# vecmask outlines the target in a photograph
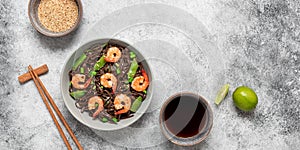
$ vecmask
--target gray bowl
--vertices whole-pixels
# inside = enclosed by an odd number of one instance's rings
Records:
[[[75,22],[74,26],[70,28],[70,29],[63,32],[54,32],[49,30],[44,27],[43,26],[40,22],[38,16],[38,7],[41,0],[30,0],[28,6],[28,15],[31,23],[34,28],[40,33],[47,36],[52,37],[61,37],[66,35],[76,30],[78,27],[82,18],[83,12],[83,10],[81,0],[75,0],[77,4],[78,8],[78,17],[76,22]]]
[[[192,146],[198,144],[207,138],[210,133],[211,130],[213,125],[213,112],[209,104],[206,99],[199,95],[193,93],[187,92],[181,92],[176,94],[175,94],[169,98],[167,100],[163,105],[160,111],[159,124],[160,122],[160,128],[162,132],[168,140],[175,144],[182,146]],[[208,117],[206,122],[202,130],[197,134],[191,137],[183,138],[184,137],[179,137],[173,134],[168,128],[165,123],[164,118],[164,113],[167,106],[167,105],[177,97],[179,97],[180,96],[189,96],[196,97],[206,108],[207,117]]]
[[[115,39],[97,39],[99,40],[94,40],[87,43],[78,48],[76,51],[74,51],[72,55],[68,58],[63,67],[61,75],[61,91],[64,102],[67,108],[70,112],[78,121],[91,128],[98,130],[106,131],[117,130],[126,127],[130,125],[136,121],[145,113],[147,109],[150,104],[152,95],[152,85],[151,83],[152,79],[152,75],[151,70],[147,62],[139,51],[125,42]],[[135,52],[136,53],[138,62],[141,62],[143,66],[149,77],[150,84],[147,91],[147,96],[138,110],[134,115],[133,117],[121,120],[116,124],[106,123],[104,123],[99,120],[98,119],[94,120],[89,116],[87,112],[81,113],[79,109],[75,106],[75,101],[69,94],[69,85],[70,79],[68,74],[71,69],[73,64],[76,60],[78,58],[82,55],[83,51],[91,47],[96,44],[102,44],[107,43],[107,42],[125,47],[126,47],[131,51]]]

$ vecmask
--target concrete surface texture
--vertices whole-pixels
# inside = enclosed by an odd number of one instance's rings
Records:
[[[50,38],[37,33],[31,25],[27,13],[27,7],[28,1],[17,1],[1,0],[0,5],[0,132],[0,149],[66,149],[64,144],[50,116],[37,91],[32,81],[20,86],[17,80],[18,75],[23,74],[29,64],[36,67],[46,63],[50,70],[48,74],[41,76],[42,80],[81,143],[85,149],[297,149],[300,145],[300,82],[299,78],[300,68],[300,2],[295,0],[250,0],[246,1],[234,0],[183,0],[179,1],[173,0],[106,0],[98,1],[87,0],[83,1],[83,19],[78,30],[65,37],[59,38]],[[64,104],[60,91],[60,74],[67,57],[82,44],[90,39],[98,38],[103,37],[113,37],[127,41],[142,51],[153,69],[154,82],[157,86],[153,93],[153,98],[147,113],[138,121],[126,129],[113,132],[103,132],[95,131],[78,122],[68,111]],[[179,91],[189,91],[200,94],[207,98],[214,112],[214,124],[210,135],[203,143],[190,147],[180,147],[166,140],[160,132],[158,124],[159,109],[166,98]],[[242,112],[235,108],[231,96],[234,89],[241,85],[246,85],[255,90],[259,98],[259,102],[255,111],[248,113]],[[229,95],[218,108],[213,102],[218,89],[225,83],[229,83],[231,87]],[[75,144],[71,142],[72,147],[76,148]]]

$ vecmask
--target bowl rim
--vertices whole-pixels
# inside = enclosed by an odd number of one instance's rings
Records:
[[[171,95],[163,104],[160,110],[159,121],[160,129],[163,134],[168,140],[177,145],[182,146],[192,146],[200,143],[206,139],[209,136],[213,126],[213,111],[210,105],[207,100],[207,99],[200,95],[199,94],[187,91],[181,91]],[[188,95],[192,96],[199,97],[200,101],[206,105],[207,109],[210,113],[209,118],[210,116],[209,121],[211,123],[204,135],[204,136],[196,140],[196,142],[192,143],[178,142],[172,136],[177,136],[175,135],[174,135],[167,129],[168,128],[163,126],[165,126],[165,124],[163,120],[163,112],[164,112],[167,105],[175,98],[183,95]],[[185,138],[179,137],[176,138],[180,139],[191,139],[200,134],[193,135],[195,136]],[[171,137],[169,134],[172,134]]]
[[[39,29],[41,28],[45,28],[41,26],[43,25],[39,25],[39,20],[34,18],[31,14],[31,12],[35,11],[31,4],[42,0],[29,0],[28,5],[28,16],[31,24],[34,28],[35,30],[44,35],[50,37],[61,37],[65,36],[74,31],[78,28],[82,19],[83,13],[83,8],[81,0],[75,0],[77,4],[78,8],[78,17],[74,25],[69,29],[63,32],[57,32],[48,31],[47,33],[47,29],[43,30]],[[38,27],[36,26],[40,26],[40,28]]]
[[[147,100],[150,102],[146,103],[145,109],[144,111],[137,114],[135,114],[136,118],[130,122],[117,128],[109,129],[111,128],[101,128],[93,126],[81,119],[80,118],[80,117],[76,115],[67,103],[67,99],[64,95],[63,82],[62,82],[64,75],[64,70],[66,69],[68,61],[70,60],[75,53],[83,47],[90,44],[100,40],[104,40],[108,41],[112,40],[120,42],[122,42],[125,44],[126,44],[134,49],[139,52],[142,56],[144,58],[144,56],[134,47],[130,44],[122,40],[114,38],[97,38],[99,39],[94,39],[84,43],[85,44],[82,44],[71,53],[67,58],[61,70],[60,77],[60,88],[61,92],[60,92],[63,99],[64,103],[68,110],[75,119],[84,125],[88,126],[89,128],[101,131],[114,131],[122,129],[127,127],[134,123],[142,117],[146,112],[149,107],[152,100],[152,94],[153,96],[152,88],[153,88],[151,84],[149,86],[151,90],[151,92],[147,92]],[[144,59],[145,63],[146,63],[148,67],[148,71],[147,73],[149,77],[149,78],[153,80],[152,71],[151,67],[146,59]],[[102,123],[100,120],[98,121]],[[78,108],[77,111],[79,111]]]

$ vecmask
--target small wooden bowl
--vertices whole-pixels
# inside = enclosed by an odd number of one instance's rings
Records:
[[[54,32],[47,29],[40,23],[38,16],[38,7],[40,3],[41,0],[30,0],[28,6],[28,13],[30,21],[33,27],[39,32],[44,35],[51,37],[61,37],[66,35],[77,29],[82,19],[83,10],[81,0],[75,0],[78,6],[78,17],[76,22],[73,26],[73,27],[65,31],[61,32]]]

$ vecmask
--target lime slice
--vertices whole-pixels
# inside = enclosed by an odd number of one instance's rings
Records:
[[[215,104],[218,105],[221,103],[228,93],[230,85],[229,84],[225,84],[218,92],[215,100]]]

